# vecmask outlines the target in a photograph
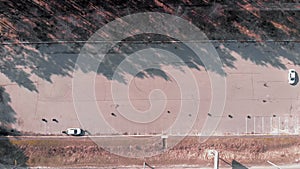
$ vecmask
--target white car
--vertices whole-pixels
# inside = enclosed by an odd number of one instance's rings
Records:
[[[293,69],[289,69],[288,78],[288,83],[292,85],[293,84],[295,84],[296,80],[296,71]]]
[[[78,128],[68,128],[65,132],[65,134],[75,136],[80,136],[84,135],[84,131],[82,129]]]

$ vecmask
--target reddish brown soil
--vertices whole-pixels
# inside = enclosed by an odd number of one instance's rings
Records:
[[[263,137],[252,137],[228,137],[210,138],[202,144],[197,137],[190,137],[186,138],[177,145],[164,153],[159,155],[143,159],[129,158],[121,157],[110,153],[103,149],[87,138],[81,139],[74,138],[70,139],[39,139],[35,140],[29,139],[11,139],[10,143],[19,149],[7,150],[10,147],[7,147],[6,152],[17,150],[22,150],[27,158],[26,165],[31,166],[108,166],[140,165],[145,161],[146,161],[154,165],[170,165],[183,164],[207,166],[212,165],[212,158],[207,156],[207,149],[215,149],[220,152],[221,166],[228,166],[235,161],[247,166],[258,165],[267,165],[266,161],[271,161],[278,164],[291,164],[298,163],[300,159],[300,140],[298,136],[289,136],[275,137],[271,136]],[[2,145],[9,140],[0,140]],[[7,158],[7,162],[12,162],[13,160]]]

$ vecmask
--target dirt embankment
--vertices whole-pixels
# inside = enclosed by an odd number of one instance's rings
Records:
[[[211,138],[201,144],[198,137],[190,137],[186,138],[177,145],[164,153],[159,155],[143,159],[127,158],[118,156],[110,153],[97,145],[89,139],[50,139],[32,140],[24,139],[18,140],[16,139],[10,140],[11,143],[22,150],[27,157],[27,166],[34,166],[107,166],[140,165],[145,161],[154,165],[170,165],[183,164],[208,166],[212,166],[212,158],[207,156],[207,149],[214,149],[219,151],[221,160],[220,165],[223,166],[228,166],[237,163],[248,166],[255,165],[267,165],[266,161],[271,161],[278,164],[287,164],[298,163],[300,160],[300,137],[293,136],[273,137],[227,137]],[[1,140],[0,142],[4,142],[9,140]],[[11,162],[14,160],[8,159],[6,160]],[[119,151],[126,151],[125,149]],[[10,150],[6,150],[8,153]]]

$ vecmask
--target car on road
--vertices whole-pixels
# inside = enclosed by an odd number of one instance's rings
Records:
[[[296,80],[296,71],[293,69],[289,69],[288,76],[288,83],[292,85],[293,84],[295,84]]]
[[[78,128],[68,128],[67,130],[62,133],[64,133],[68,135],[77,136],[83,136],[84,135],[84,131],[82,129]]]

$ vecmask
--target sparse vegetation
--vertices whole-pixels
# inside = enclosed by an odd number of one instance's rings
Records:
[[[219,151],[222,159],[230,163],[234,160],[250,165],[266,164],[267,159],[279,164],[284,163],[288,164],[295,163],[300,159],[300,140],[298,136],[278,136],[252,137],[217,137],[209,138],[206,142],[200,143],[199,141],[199,137],[187,137],[174,147],[159,155],[147,158],[145,159],[152,164],[159,165],[182,164],[208,165],[212,164],[210,159],[207,155],[207,149],[215,149]],[[22,150],[28,158],[27,164],[31,166],[82,166],[86,165],[93,166],[106,166],[129,165],[141,165],[144,159],[127,158],[118,156],[110,153],[104,149],[98,146],[92,141],[88,139],[81,139],[76,138],[72,139],[41,139],[35,140],[25,139],[19,140],[17,139],[2,141],[0,145],[4,145],[9,142],[13,146],[1,152],[11,152],[12,156]],[[132,144],[132,148],[144,151],[150,151],[151,147],[142,147],[133,143]],[[117,146],[120,143],[120,139],[115,139],[112,143],[116,143]],[[171,142],[176,140],[176,138],[170,138],[167,143],[172,144]],[[125,147],[120,148],[120,151],[129,151],[129,149]],[[221,162],[221,165],[226,165],[225,163]],[[131,143],[125,143],[129,145]]]

